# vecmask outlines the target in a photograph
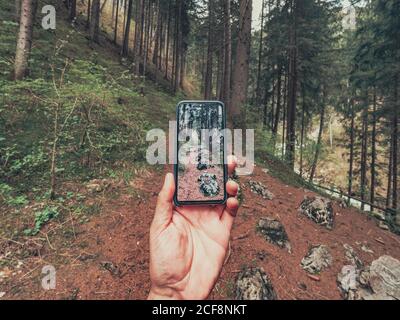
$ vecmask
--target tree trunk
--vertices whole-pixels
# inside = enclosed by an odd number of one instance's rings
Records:
[[[374,204],[375,200],[375,188],[376,178],[375,180],[376,172],[376,167],[375,169],[376,163],[376,120],[377,122],[376,115],[376,88],[374,87],[373,105],[372,120],[372,124],[371,145],[371,164],[370,173],[371,177],[370,190],[370,201],[372,205]],[[371,205],[371,212],[373,211],[373,207]]]
[[[97,42],[99,41],[99,33],[100,13],[100,0],[92,0],[91,14],[90,25],[90,37],[92,41]]]
[[[122,49],[122,55],[123,57],[127,57],[129,52],[129,39],[131,22],[132,14],[132,8],[133,0],[129,0],[128,7],[126,23],[124,35],[124,39]]]
[[[91,0],[88,0],[87,13],[86,28],[90,28],[90,24],[91,8]]]
[[[21,1],[23,0],[15,0],[15,21],[19,23],[20,22],[21,14]]]
[[[230,0],[224,0],[224,73],[222,90],[221,99],[225,104],[226,110],[230,110],[231,80],[231,23],[231,19]]]
[[[114,43],[117,44],[118,28],[119,9],[119,1],[121,0],[117,0],[116,7],[115,18],[114,35]]]
[[[233,83],[231,109],[231,121],[235,129],[236,128],[245,128],[245,117],[244,108],[247,98],[247,94],[249,70],[249,65],[251,41],[251,28],[252,6],[252,0],[240,0],[240,13],[239,26],[243,26],[239,29],[238,40],[236,50],[236,58],[233,76]]]
[[[265,0],[262,0],[261,20],[260,29],[259,48],[258,57],[257,76],[256,81],[255,100],[257,105],[259,101],[261,93],[260,91],[260,87],[261,69],[262,63],[263,43],[263,36],[264,16]]]
[[[301,128],[300,147],[300,177],[304,176],[303,175],[303,152],[304,146],[303,148],[304,143],[304,139],[305,123],[305,112],[306,108],[305,97],[306,95],[304,85],[302,85],[302,105],[301,124]]]
[[[158,0],[158,8],[157,23],[155,37],[155,42],[153,56],[152,61],[155,66],[157,66],[158,62],[159,53],[160,49],[160,45],[161,25],[161,15],[160,0]]]
[[[362,201],[365,200],[366,186],[367,159],[367,142],[368,120],[368,90],[365,94],[366,99],[365,106],[363,111],[362,120],[362,132],[361,159],[360,182],[360,197]],[[365,203],[361,202],[361,210],[364,210],[364,204]]]
[[[204,89],[204,96],[205,100],[211,100],[212,94],[212,89],[213,67],[213,48],[214,40],[213,42],[214,14],[214,7],[213,0],[209,0],[208,3],[208,33],[207,50],[206,67]]]
[[[174,92],[177,92],[179,88],[180,83],[181,61],[181,56],[182,34],[181,26],[182,8],[182,1],[184,0],[177,0],[176,17],[176,35],[175,56],[175,63],[174,68],[175,66],[174,75]]]
[[[290,36],[289,51],[290,52],[289,59],[289,68],[288,99],[287,122],[286,154],[286,161],[291,168],[294,169],[295,159],[295,142],[296,136],[295,132],[296,114],[297,86],[297,46],[296,41],[297,16],[298,6],[300,4],[293,0],[291,0],[291,7],[292,13],[291,13],[293,21],[291,23],[289,32]]]
[[[168,79],[168,75],[169,59],[170,38],[171,37],[170,35],[171,29],[170,31],[171,23],[171,4],[172,0],[169,0],[168,9],[167,29],[166,32],[167,33],[166,38],[166,44],[165,63],[165,79]]]
[[[349,162],[348,183],[348,193],[349,197],[348,201],[350,204],[350,197],[352,194],[353,173],[354,153],[354,130],[355,120],[354,103],[352,99],[351,98],[350,105],[351,118],[350,131],[350,141]]]
[[[392,168],[393,176],[392,201],[392,208],[397,210],[397,195],[398,189],[397,184],[398,180],[398,114],[399,110],[398,91],[398,85],[399,77],[397,74],[395,82],[395,90],[394,99],[395,103],[393,121],[393,139],[393,170]]]
[[[70,0],[69,15],[69,20],[72,21],[76,18],[76,0]]]
[[[319,129],[318,135],[316,148],[312,165],[310,174],[309,181],[312,182],[314,178],[317,165],[321,146],[323,127],[324,127],[325,107],[326,109],[325,102],[326,104],[325,97],[325,92],[323,93],[324,97],[323,102],[321,108],[320,120]]]
[[[33,30],[34,22],[37,8],[38,0],[23,0],[21,4],[21,10],[20,25],[19,29],[17,45],[16,50],[14,70],[14,79],[19,80],[23,79],[28,73],[29,69],[29,65],[28,63],[31,51],[32,43]]]

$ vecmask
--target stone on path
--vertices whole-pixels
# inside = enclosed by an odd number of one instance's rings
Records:
[[[277,245],[282,248],[286,248],[290,254],[291,250],[291,246],[286,232],[281,222],[275,219],[265,217],[260,219],[257,226],[258,231],[264,236],[267,241],[273,244]]]
[[[318,196],[314,197],[308,197],[307,195],[300,205],[299,211],[313,221],[319,225],[324,226],[328,229],[332,229],[333,225],[334,214],[333,211],[332,202],[329,200]]]
[[[332,257],[329,251],[327,246],[323,245],[319,245],[311,248],[301,262],[301,265],[304,270],[311,274],[317,274],[332,264]]]
[[[245,268],[239,275],[236,284],[236,299],[241,300],[276,300],[277,296],[273,287],[271,280],[262,268]]]

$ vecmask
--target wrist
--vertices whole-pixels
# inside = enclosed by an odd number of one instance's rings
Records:
[[[151,288],[147,299],[150,300],[182,300],[181,296],[177,291],[170,288],[161,288],[152,286]]]

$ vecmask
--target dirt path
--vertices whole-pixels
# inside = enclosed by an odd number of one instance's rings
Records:
[[[345,262],[343,243],[351,245],[365,264],[369,263],[383,254],[388,254],[400,260],[400,237],[378,227],[375,220],[352,208],[344,209],[334,202],[335,222],[334,228],[330,231],[316,224],[298,213],[297,209],[305,195],[312,195],[312,192],[283,184],[278,180],[263,172],[260,168],[256,168],[253,175],[241,178],[244,200],[232,232],[231,252],[217,284],[210,298],[215,299],[233,298],[235,278],[242,267],[251,265],[263,267],[270,276],[279,299],[341,299],[336,283],[336,276]],[[0,282],[0,292],[5,292],[4,299],[145,299],[150,286],[148,270],[149,245],[148,240],[148,231],[152,219],[157,193],[162,183],[162,174],[153,171],[146,178],[133,180],[130,185],[136,190],[134,194],[120,190],[119,195],[105,204],[100,213],[89,222],[76,227],[73,246],[66,249],[58,249],[56,255],[48,248],[42,249],[48,254],[31,257],[24,262],[23,270],[10,275],[9,281]],[[312,280],[300,266],[300,262],[311,245],[324,244],[328,246],[333,258],[333,265],[320,273],[320,281]],[[292,254],[269,243],[257,233],[255,227],[259,218],[268,216],[278,218],[286,229],[292,248]],[[41,288],[40,281],[43,276],[40,272],[41,267],[51,262],[55,255],[59,258],[54,259],[57,272],[57,285],[55,290],[46,291]],[[250,179],[262,182],[275,196],[273,200],[266,200],[250,191],[247,183]],[[360,249],[362,245],[367,246],[374,253],[369,253]]]

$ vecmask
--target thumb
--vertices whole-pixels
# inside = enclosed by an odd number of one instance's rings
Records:
[[[172,217],[173,205],[173,198],[175,190],[175,186],[174,177],[172,173],[168,173],[165,177],[164,184],[158,196],[153,223],[157,226],[160,227],[168,225]]]

